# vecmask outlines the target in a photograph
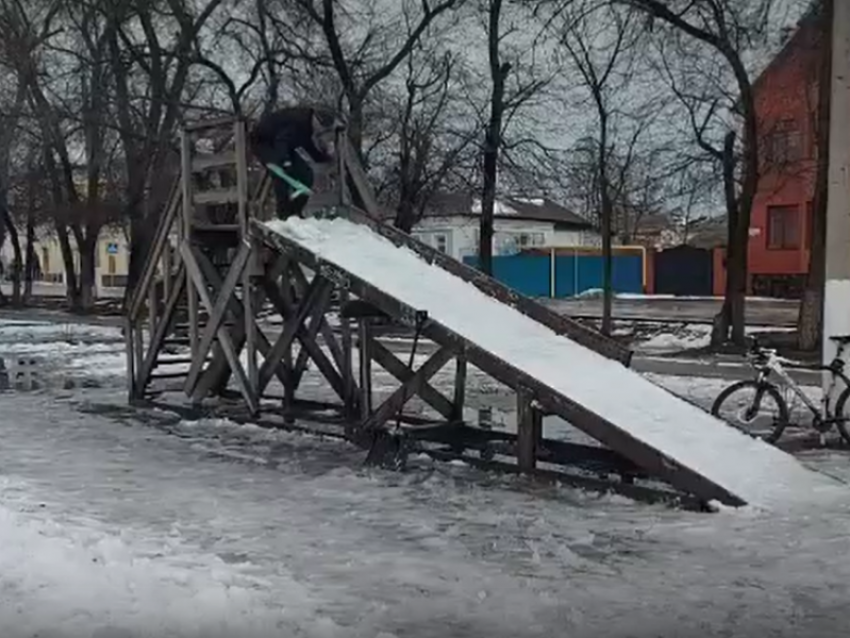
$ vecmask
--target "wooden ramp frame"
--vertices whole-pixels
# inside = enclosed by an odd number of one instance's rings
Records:
[[[270,184],[265,171],[248,163],[245,120],[195,126],[182,132],[182,172],[160,221],[137,291],[130,303],[125,326],[130,401],[141,402],[178,385],[194,404],[237,391],[240,405],[254,419],[262,412],[282,413],[289,423],[298,418],[316,422],[331,409],[338,414],[347,438],[363,443],[372,431],[399,430],[441,458],[461,457],[470,462],[513,471],[553,474],[561,481],[593,489],[612,489],[643,500],[673,499],[703,503],[714,500],[737,506],[744,501],[702,476],[676,464],[627,433],[440,325],[422,308],[410,308],[381,292],[377,287],[333,266],[266,227]],[[312,215],[343,215],[470,283],[486,294],[600,354],[629,365],[631,351],[582,324],[566,318],[380,221],[381,212],[343,130],[337,132],[337,165],[311,201]],[[517,392],[518,433],[514,435],[464,423],[467,366],[471,364]],[[419,330],[438,347],[420,367],[412,369],[374,336],[375,324],[389,320]],[[556,414],[604,444],[605,448],[542,439],[542,419],[545,414]],[[337,402],[305,401],[297,395],[311,363],[337,398]],[[399,381],[399,387],[376,406],[372,387],[376,364]],[[453,361],[454,382],[451,396],[446,396],[431,383],[434,375]],[[258,319],[260,309],[269,307],[282,317],[282,326],[276,331]],[[415,396],[436,416],[425,418],[403,411]],[[213,138],[211,154],[196,151],[197,137]],[[662,481],[675,488],[675,493],[653,483],[639,484],[634,481]],[[338,307],[339,327],[332,327],[328,316]],[[167,366],[179,366],[181,370],[157,372]]]

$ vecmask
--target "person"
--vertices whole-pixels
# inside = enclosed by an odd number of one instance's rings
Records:
[[[264,114],[248,136],[252,152],[271,174],[277,207],[277,215],[282,219],[301,214],[309,199],[309,193],[297,188],[279,175],[276,169],[281,170],[289,177],[302,184],[308,189],[312,188],[314,177],[312,168],[298,151],[303,150],[315,163],[328,163],[334,159],[329,149],[337,127],[341,125],[341,120],[335,111],[326,107],[297,106],[284,108]]]

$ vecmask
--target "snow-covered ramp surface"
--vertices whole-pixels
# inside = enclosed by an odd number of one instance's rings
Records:
[[[468,283],[437,266],[430,265],[408,248],[399,248],[366,227],[341,219],[295,219],[267,222],[266,228],[293,241],[325,260],[362,279],[410,307],[427,310],[430,316],[448,329],[483,348],[622,429],[672,459],[753,505],[767,507],[832,498],[847,489],[829,477],[810,471],[790,455],[743,434],[695,406],[689,404],[619,364],[584,347],[490,297]]]

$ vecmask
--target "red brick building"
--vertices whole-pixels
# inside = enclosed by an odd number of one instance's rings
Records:
[[[762,170],[759,187],[752,211],[748,252],[751,294],[769,296],[797,296],[808,271],[811,216],[815,174],[816,143],[817,83],[821,35],[816,20],[805,18],[783,48],[754,83],[760,135],[760,151]],[[714,294],[722,294],[725,283],[721,254],[715,263]]]

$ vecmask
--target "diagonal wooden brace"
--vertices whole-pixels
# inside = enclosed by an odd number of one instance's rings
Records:
[[[244,369],[242,366],[230,335],[224,326],[219,326],[216,334],[221,348],[225,356],[242,394],[252,413],[259,412],[258,392],[251,388]],[[207,286],[195,256],[195,250],[188,241],[184,241],[180,248],[182,257],[197,292],[208,313],[213,314],[214,305],[211,300]]]
[[[375,361],[402,383],[407,382],[415,373],[375,338],[371,342],[371,354]],[[451,402],[425,381],[422,385],[419,393],[422,399],[449,421],[454,419],[456,410]]]
[[[203,372],[191,396],[193,400],[198,401],[207,395],[211,389],[222,386],[229,375],[227,361],[219,345],[215,343],[215,352],[212,362]],[[234,317],[236,324],[231,332],[236,351],[241,352],[246,343],[244,308],[235,297],[231,296],[228,301],[230,313]],[[199,253],[197,259],[207,281],[214,293],[218,294],[223,284],[220,276],[214,265],[203,254]],[[257,346],[262,356],[266,357],[272,346],[267,337],[261,330],[257,330]],[[270,272],[276,272],[279,278],[281,270],[286,264],[286,259],[279,259]],[[286,371],[282,365],[278,365],[275,372],[281,383],[285,383]],[[259,305],[262,300],[258,297],[255,305]]]
[[[292,372],[292,389],[298,388],[308,356],[314,361],[321,372],[343,401],[345,400],[345,392],[343,380],[338,371],[327,357],[316,341],[319,323],[316,316],[323,316],[330,299],[330,287],[328,287],[320,300],[314,305],[310,326],[306,330],[303,325],[299,326],[295,335],[302,347]],[[264,285],[268,297],[285,318],[297,318],[297,310],[293,301],[284,294],[276,284],[266,281]],[[304,363],[299,370],[299,365],[302,360],[302,354]]]
[[[178,269],[177,277],[166,304],[165,309],[150,340],[148,351],[139,371],[136,387],[143,390],[147,387],[157,357],[172,321],[175,310],[184,293],[186,281],[184,264],[181,262]]]
[[[313,309],[316,304],[320,302],[329,286],[331,286],[330,282],[316,275],[307,294],[294,315],[288,318],[283,331],[269,353],[268,358],[265,358],[259,373],[259,391],[262,392],[266,387],[271,379],[274,368],[283,357],[295,338],[304,321]]]
[[[367,419],[363,425],[364,430],[380,428],[414,396],[421,393],[423,385],[438,372],[454,355],[453,350],[447,347],[441,347],[406,381],[382,403],[374,413]]]
[[[324,314],[319,316],[319,327],[322,337],[330,352],[339,370],[344,370],[345,360],[343,351],[337,342],[335,333],[328,323]],[[300,268],[293,268],[293,279],[299,294],[303,296],[306,292],[308,285],[306,277]],[[302,365],[307,364],[305,359]],[[298,366],[296,361],[296,370],[298,370]],[[299,352],[299,360],[301,358]]]
[[[250,256],[252,247],[243,241],[241,246],[222,285],[216,292],[217,296],[215,305],[211,313],[210,319],[205,328],[199,346],[197,356],[192,362],[184,388],[186,393],[191,396],[196,386],[206,358],[220,327],[225,318],[233,297],[234,292]]]

